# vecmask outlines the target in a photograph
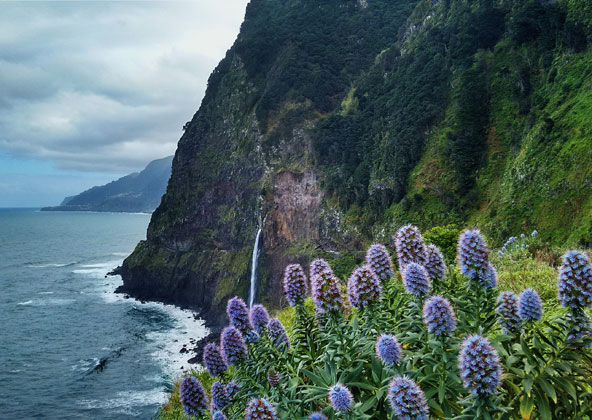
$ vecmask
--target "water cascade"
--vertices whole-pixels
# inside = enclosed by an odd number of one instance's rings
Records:
[[[256,279],[258,258],[260,253],[259,244],[262,231],[260,227],[257,233],[254,246],[252,255],[251,270],[250,290],[249,303],[249,308],[251,308],[254,302],[256,290]]]

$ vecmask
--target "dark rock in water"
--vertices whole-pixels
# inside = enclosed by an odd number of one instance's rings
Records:
[[[181,354],[184,354],[189,352],[187,348],[184,346],[180,351]]]
[[[196,355],[189,359],[187,363],[193,364],[197,364],[202,362],[203,349],[208,343],[212,341],[218,343],[221,329],[213,330],[205,337],[196,341],[196,345],[191,351]]]

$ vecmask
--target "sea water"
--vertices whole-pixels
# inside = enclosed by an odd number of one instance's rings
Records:
[[[193,355],[179,352],[191,339],[199,339],[207,334],[203,322],[194,318],[193,313],[159,303],[142,303],[113,292],[122,283],[119,276],[105,278],[106,273],[118,266],[140,240],[144,239],[150,216],[145,214],[64,212],[48,212],[0,209],[0,419],[153,419],[176,381],[189,367],[187,360]]]

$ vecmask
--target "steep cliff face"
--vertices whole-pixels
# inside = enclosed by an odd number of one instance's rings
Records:
[[[214,324],[221,324],[225,300],[234,294],[248,298],[251,250],[259,227],[263,230],[257,300],[272,306],[282,305],[281,276],[286,263],[299,262],[306,266],[313,256],[336,259],[345,276],[350,265],[360,261],[365,246],[372,240],[388,242],[399,225],[412,221],[424,228],[443,223],[478,223],[497,241],[525,225],[546,227],[540,234],[556,241],[584,244],[590,239],[592,207],[590,129],[582,115],[590,115],[592,76],[584,67],[591,59],[587,2],[576,0],[555,3],[530,1],[398,0],[339,1],[329,0],[251,0],[238,39],[210,77],[205,98],[179,142],[166,195],[152,217],[147,238],[122,265],[123,290],[143,298],[162,300],[198,309]],[[550,204],[557,214],[570,216],[553,220],[547,215]],[[560,173],[560,179],[546,179],[550,173]]]

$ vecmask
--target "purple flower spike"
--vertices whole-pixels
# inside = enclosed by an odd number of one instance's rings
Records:
[[[311,278],[311,292],[313,301],[317,310],[321,313],[340,310],[343,306],[340,287],[339,288],[338,280],[331,271],[322,271],[322,272],[312,277]]]
[[[495,393],[497,388],[500,384],[502,371],[497,353],[487,338],[477,335],[473,335],[466,338],[462,343],[459,356],[459,366],[461,379],[463,380],[464,387],[476,395],[485,396]]]
[[[402,352],[401,346],[395,337],[389,334],[382,334],[378,339],[375,347],[376,353],[383,363],[387,365],[398,364],[401,358]]]
[[[226,385],[216,380],[212,385],[211,389],[212,407],[212,411],[219,410],[223,410],[225,406],[229,404],[230,400],[227,389]]]
[[[307,289],[307,280],[302,267],[298,264],[291,264],[286,267],[284,277],[284,291],[288,301],[291,306],[299,306],[303,303]]]
[[[237,392],[240,387],[239,383],[237,381],[233,380],[230,380],[226,386],[228,396],[231,397]]]
[[[424,303],[423,312],[424,323],[426,324],[428,331],[436,335],[449,335],[456,329],[456,318],[449,300],[440,296],[433,296]]]
[[[220,411],[214,411],[213,414],[212,419],[215,420],[227,420],[227,417]]]
[[[252,326],[250,322],[249,315],[249,311],[245,302],[240,298],[235,296],[228,301],[226,311],[232,325],[236,328],[243,333],[247,333],[248,331],[252,330]]]
[[[499,317],[498,318],[500,324],[505,334],[511,333],[512,334],[518,332],[521,327],[522,321],[520,316],[520,312],[518,299],[514,293],[509,291],[501,292],[498,298],[496,311]]]
[[[220,351],[220,348],[214,343],[209,343],[204,347],[203,356],[203,362],[211,376],[215,377],[220,375],[227,370],[227,365]]]
[[[558,284],[559,294],[559,300],[564,307],[577,308],[584,308],[592,306],[592,267],[588,258],[584,253],[572,250],[567,252],[564,257],[562,266],[560,267]]]
[[[310,271],[309,276],[311,280],[314,276],[318,275],[323,272],[328,272],[332,273],[332,270],[328,263],[323,259],[317,259],[313,261],[312,262],[310,266]]]
[[[251,324],[257,333],[260,335],[264,333],[268,322],[269,322],[269,315],[265,307],[259,304],[254,305],[250,311],[250,320]]]
[[[226,361],[230,365],[234,365],[247,357],[247,350],[245,341],[240,331],[236,328],[232,326],[228,326],[222,331],[221,338],[221,349]]]
[[[520,317],[525,321],[536,321],[541,319],[542,315],[542,303],[541,299],[536,291],[532,289],[526,289],[521,293],[519,301]]]
[[[440,250],[434,245],[430,244],[425,247],[426,262],[424,266],[427,271],[429,276],[432,281],[437,281],[443,279],[445,275],[446,267],[443,257]]]
[[[361,308],[360,303],[355,293],[356,286],[355,285],[356,277],[355,279],[352,274],[348,280],[347,289],[349,302],[351,306],[357,308]]]
[[[585,312],[582,311],[577,313],[570,313],[569,317],[572,327],[567,339],[570,341],[579,340],[583,338],[592,338],[592,322],[587,316]],[[592,345],[588,345],[585,347],[589,347]]]
[[[329,390],[329,399],[330,403],[335,410],[339,412],[345,412],[349,410],[353,404],[353,397],[351,393],[347,387],[340,383],[335,384]]]
[[[267,332],[269,337],[273,343],[276,346],[282,343],[286,343],[289,348],[289,340],[285,328],[281,322],[276,318],[272,318],[269,322],[267,328]]]
[[[208,410],[208,397],[200,381],[194,377],[184,377],[180,385],[180,399],[185,411],[189,417],[194,416],[199,417],[205,414]]]
[[[273,406],[264,398],[259,399],[253,398],[248,404],[246,408],[245,420],[277,420]]]
[[[418,228],[410,224],[400,228],[396,235],[396,245],[398,264],[401,271],[410,263],[416,263],[421,265],[425,264],[426,260],[425,249],[422,236]]]
[[[382,282],[394,276],[394,271],[390,255],[387,248],[380,244],[373,244],[368,250],[366,256],[366,265],[373,270]]]
[[[428,408],[424,392],[420,388],[415,381],[406,376],[397,376],[390,381],[388,396],[388,400],[398,419],[403,420],[428,420]]]
[[[319,412],[316,412],[311,414],[309,419],[312,420],[328,420],[328,418],[326,416]]]
[[[457,253],[458,264],[462,274],[472,279],[480,279],[484,278],[488,269],[488,251],[486,243],[478,229],[473,230],[465,230],[459,237]]]
[[[427,295],[431,286],[428,274],[424,267],[416,263],[410,263],[405,269],[402,276],[405,289],[410,293],[420,297]]]
[[[362,266],[355,269],[350,278],[348,284],[348,292],[354,299],[358,306],[356,307],[363,307],[380,300],[382,296],[382,288],[380,281],[375,272],[366,266]],[[349,289],[351,285],[351,291]]]
[[[482,276],[480,280],[480,284],[486,289],[496,288],[498,283],[497,271],[496,270],[491,263],[488,263],[487,269]]]

